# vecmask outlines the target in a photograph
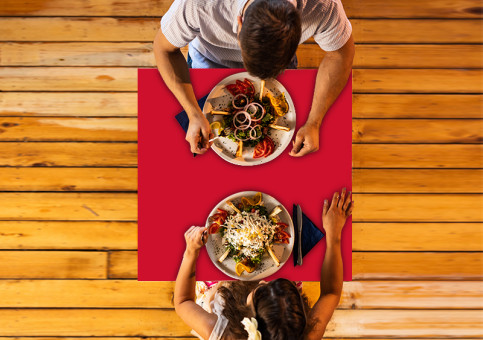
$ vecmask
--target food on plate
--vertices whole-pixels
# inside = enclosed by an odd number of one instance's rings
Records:
[[[255,158],[267,157],[275,151],[275,145],[273,141],[270,137],[270,130],[275,129],[289,132],[290,128],[276,124],[278,118],[284,116],[288,111],[289,107],[284,94],[274,97],[268,90],[266,96],[263,96],[263,91],[264,83],[262,80],[262,90],[259,94],[255,93],[255,88],[252,82],[248,79],[238,80],[233,84],[229,84],[224,87],[233,97],[231,102],[225,110],[217,110],[211,111],[212,115],[223,115],[219,128],[217,128],[219,136],[228,138],[238,144],[236,157],[241,157],[244,148],[250,147],[254,147],[253,156]]]
[[[218,208],[216,213],[210,216],[209,234],[219,234],[222,238],[222,245],[226,248],[223,254],[217,261],[222,262],[229,256],[233,257],[236,263],[235,271],[239,277],[245,271],[249,273],[253,272],[262,259],[263,254],[267,252],[273,260],[277,267],[281,264],[273,252],[272,245],[276,243],[288,244],[291,235],[284,230],[288,227],[288,224],[281,222],[277,215],[282,212],[281,208],[277,206],[269,213],[264,205],[262,193],[258,193],[252,197],[242,197],[237,204],[230,201],[225,202],[233,211],[229,211]]]

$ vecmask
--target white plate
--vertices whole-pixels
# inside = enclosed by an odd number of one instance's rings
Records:
[[[280,95],[283,91],[289,106],[289,110],[287,114],[277,120],[277,125],[286,126],[290,128],[289,132],[282,131],[271,129],[270,136],[274,142],[275,146],[275,150],[272,154],[265,158],[253,158],[253,147],[244,147],[243,159],[236,159],[235,155],[237,148],[237,143],[225,137],[219,138],[214,141],[212,148],[221,158],[231,163],[243,166],[250,166],[263,164],[269,162],[279,156],[285,149],[289,145],[294,133],[296,116],[293,102],[289,94],[282,84],[275,79],[270,79],[266,81],[264,94],[269,91],[275,96]],[[259,93],[261,83],[260,79],[252,76],[246,72],[242,72],[230,76],[224,79],[214,87],[208,96],[203,108],[203,110],[209,122],[218,121],[223,121],[223,115],[210,115],[211,110],[224,110],[232,100],[233,96],[226,90],[225,86],[229,84],[233,84],[238,80],[242,81],[246,78],[252,82],[255,88],[255,93]]]
[[[292,251],[294,244],[294,226],[290,214],[280,202],[271,196],[266,194],[262,193],[262,198],[267,211],[270,213],[274,207],[279,206],[283,209],[278,215],[281,221],[288,224],[288,228],[286,230],[291,236],[289,240],[289,244],[272,244],[273,251],[280,263],[279,267],[276,266],[269,254],[265,252],[260,263],[252,273],[243,272],[241,276],[238,276],[235,271],[235,267],[236,263],[232,257],[228,257],[221,264],[218,260],[225,251],[225,249],[222,244],[222,236],[218,233],[209,235],[206,247],[209,256],[214,265],[225,274],[233,278],[241,280],[260,280],[277,272],[285,263],[288,259]],[[223,200],[214,207],[209,216],[211,216],[217,212],[217,207],[229,211],[233,211],[226,203],[227,199],[235,204],[239,203],[242,197],[252,197],[258,192],[254,191],[246,191],[231,195]],[[207,228],[211,224],[208,217],[206,223]]]

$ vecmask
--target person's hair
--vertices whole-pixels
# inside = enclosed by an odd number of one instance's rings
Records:
[[[249,73],[262,79],[271,78],[275,78],[289,65],[293,58],[301,38],[301,21],[300,14],[293,4],[288,1],[274,0],[255,0],[246,10],[241,30],[239,34],[240,43],[244,65]]]
[[[258,329],[262,335],[262,339],[284,340],[293,339],[302,339],[307,325],[307,321],[306,317],[308,310],[307,298],[300,293],[295,285],[290,281],[286,279],[277,279],[265,285],[260,286],[255,292],[253,298],[253,304],[255,308],[257,323],[258,321]]]
[[[246,339],[248,335],[241,323],[244,317],[255,317],[258,322],[258,328],[262,335],[262,339],[296,339],[301,338],[306,324],[306,314],[309,310],[309,306],[307,297],[299,292],[294,283],[285,279],[278,279],[262,285],[255,281],[232,281],[218,288],[218,292],[224,300],[224,305],[223,314],[228,320],[227,327],[223,335],[223,339]],[[253,296],[253,304],[255,308],[255,315],[250,307],[246,304],[248,295],[256,288],[257,288]]]

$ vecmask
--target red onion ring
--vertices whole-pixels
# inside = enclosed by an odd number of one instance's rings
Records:
[[[265,114],[265,110],[263,106],[258,103],[254,102],[251,103],[245,106],[244,110],[251,116],[253,122],[257,122],[261,120],[264,116]],[[262,112],[260,117],[258,118],[259,119],[255,118],[256,113],[258,112],[257,107],[261,108]],[[250,111],[250,107],[254,107],[256,111],[252,112]]]
[[[252,120],[250,114],[245,111],[238,111],[233,118],[233,124],[235,127],[235,128],[244,130],[248,128],[250,125]],[[243,115],[245,117],[244,121],[237,118]]]
[[[249,133],[250,139],[255,140],[261,137],[262,133],[260,125],[256,125],[252,127]],[[256,130],[258,127],[260,130],[260,136],[257,135]],[[255,136],[253,136],[253,132],[255,132]]]
[[[233,107],[237,109],[242,109],[247,105],[241,106],[237,106],[235,103],[236,99],[240,97],[243,97],[244,98],[246,103],[248,103],[248,99],[246,95],[242,94],[238,94],[233,98],[232,103]]]

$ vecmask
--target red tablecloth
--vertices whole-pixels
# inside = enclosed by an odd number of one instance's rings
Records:
[[[300,158],[289,157],[290,146],[274,161],[256,167],[243,167],[229,164],[211,151],[195,158],[190,152],[188,143],[184,140],[185,134],[174,117],[182,108],[163,82],[156,69],[140,69],[138,74],[139,150],[139,197],[138,202],[139,238],[138,279],[144,281],[175,281],[185,247],[184,232],[192,225],[203,225],[211,209],[222,199],[234,193],[247,190],[260,191],[274,196],[292,213],[292,203],[300,204],[304,212],[318,227],[322,227],[321,217],[323,200],[331,198],[334,191],[346,187],[351,191],[351,148],[352,132],[351,121],[352,111],[351,104],[352,94],[351,79],[324,119],[322,126],[319,152]],[[316,70],[288,70],[277,79],[284,85],[294,101],[297,117],[297,129],[305,122],[310,108],[315,84]],[[303,260],[303,266],[294,267],[292,256],[277,273],[267,279],[283,277],[293,280],[318,281],[325,250],[324,237]],[[214,86],[225,77],[244,70],[224,69],[192,69],[190,73],[196,97],[200,98],[209,93]],[[344,280],[352,280],[352,224],[349,218],[343,232],[342,247],[344,267]],[[220,280],[231,279],[213,266],[204,248],[198,261],[197,280]]]

